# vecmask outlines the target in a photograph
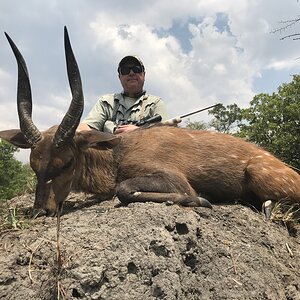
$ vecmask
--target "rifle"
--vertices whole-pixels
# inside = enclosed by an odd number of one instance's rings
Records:
[[[158,114],[154,116],[149,118],[145,118],[139,121],[134,121],[130,119],[126,120],[122,119],[118,121],[118,125],[125,125],[132,124],[138,126],[142,126],[148,124],[157,123],[161,121],[162,119],[162,117]]]
[[[193,112],[188,113],[184,115],[170,119],[161,122],[162,119],[163,118],[159,115],[156,115],[147,119],[143,119],[139,121],[125,120],[121,119],[120,121],[119,119],[118,125],[125,125],[132,124],[137,126],[141,126],[151,124],[160,122],[163,124],[168,125],[175,125],[181,122],[183,118],[187,117],[194,114],[204,111],[217,106],[221,105],[221,103],[217,103],[217,104],[212,105],[198,110]]]
[[[221,105],[221,103],[217,103],[217,104],[212,105],[198,110],[193,112],[188,113],[184,115],[170,119],[167,120],[162,122],[163,124],[170,125],[175,125],[181,122],[183,118],[187,117],[194,114],[207,110],[217,106]]]

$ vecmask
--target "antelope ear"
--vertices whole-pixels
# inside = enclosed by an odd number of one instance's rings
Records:
[[[120,143],[121,137],[108,133],[101,132],[97,130],[87,130],[89,131],[84,131],[76,132],[74,139],[77,146],[84,150],[88,148],[92,148],[96,149],[105,150],[110,149],[114,147]]]
[[[10,129],[12,130],[8,130],[0,131],[0,138],[1,138],[12,144],[17,147],[26,149],[32,147],[32,145],[28,143],[20,129]]]

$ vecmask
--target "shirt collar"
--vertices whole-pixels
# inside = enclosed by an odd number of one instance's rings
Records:
[[[145,95],[146,93],[146,91],[144,90],[140,92],[135,94],[133,98],[137,98],[136,99],[140,98],[140,97]],[[122,96],[128,96],[128,93],[124,92],[123,91]]]

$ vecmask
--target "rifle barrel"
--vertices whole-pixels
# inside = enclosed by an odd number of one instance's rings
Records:
[[[204,111],[217,106],[221,105],[221,103],[217,103],[217,104],[212,105],[196,111],[180,116],[180,118],[184,118],[191,115]]]

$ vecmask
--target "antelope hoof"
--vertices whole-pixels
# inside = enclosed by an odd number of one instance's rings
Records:
[[[275,204],[273,201],[269,200],[268,200],[264,202],[262,206],[262,212],[264,213],[266,220],[270,220],[273,208],[274,208]]]
[[[193,207],[204,207],[212,209],[212,206],[210,202],[204,198],[200,197],[190,197],[186,199],[182,202],[183,207],[184,206]]]
[[[48,215],[47,214],[46,210],[42,209],[39,209],[33,208],[31,215],[32,218],[36,218],[44,216]]]
[[[212,206],[210,202],[204,198],[200,197],[197,197],[199,201],[200,205],[197,206],[199,206],[208,208],[212,209]]]

